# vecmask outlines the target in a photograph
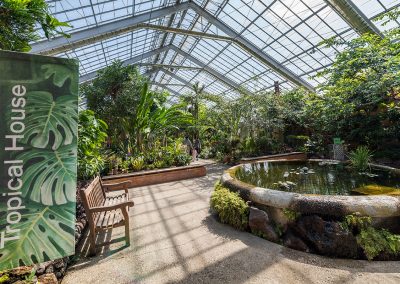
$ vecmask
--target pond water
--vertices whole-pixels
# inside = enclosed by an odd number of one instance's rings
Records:
[[[265,162],[249,164],[245,164],[238,168],[235,174],[237,179],[246,183],[261,187],[278,190],[308,194],[331,195],[346,195],[381,194],[400,195],[400,178],[395,176],[388,171],[371,169],[364,173],[360,173],[351,170],[345,165],[341,163],[329,162],[318,162],[314,161],[298,162]]]

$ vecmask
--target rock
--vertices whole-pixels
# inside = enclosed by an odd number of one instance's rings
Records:
[[[272,226],[271,225],[269,221],[269,218],[266,212],[257,208],[253,207],[250,207],[249,220],[249,224],[250,228],[253,233],[273,242],[277,242],[279,241],[279,237]]]
[[[32,270],[35,268],[32,266],[22,266],[13,269],[8,272],[9,275],[18,276],[16,277],[21,276],[28,275],[32,273]]]
[[[46,267],[43,263],[41,264],[36,265],[36,275],[40,275],[44,274]]]
[[[53,265],[50,265],[46,268],[45,273],[48,274],[54,273],[54,269]]]
[[[38,282],[41,284],[58,284],[58,281],[55,275],[56,274],[50,273],[46,274],[44,274],[38,277]]]
[[[60,268],[64,267],[65,263],[64,265],[64,260],[62,259],[57,259],[59,260],[55,260],[53,265],[55,265],[53,266],[57,269],[62,269]]]
[[[357,243],[355,236],[351,232],[346,230],[341,227],[339,222],[331,221],[325,221],[320,217],[316,215],[309,216],[301,216],[296,223],[291,226],[294,234],[299,237],[308,244],[313,246],[313,249],[319,254],[337,257],[353,258],[357,258],[358,254]]]
[[[289,231],[283,238],[283,245],[290,248],[297,250],[306,252],[310,252],[310,251],[309,247],[305,244],[303,240],[295,236],[294,234]]]

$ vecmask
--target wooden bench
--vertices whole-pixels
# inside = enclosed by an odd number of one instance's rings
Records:
[[[125,235],[127,246],[130,242],[129,231],[129,217],[128,213],[129,207],[133,207],[134,203],[129,197],[128,189],[130,186],[130,182],[124,182],[109,184],[103,184],[100,177],[96,177],[87,188],[80,191],[80,195],[88,220],[90,232],[90,254],[94,255],[96,251],[96,236],[97,232],[108,230],[120,226],[125,226]],[[123,194],[110,194],[111,192],[124,190]],[[106,242],[101,245],[107,244]]]

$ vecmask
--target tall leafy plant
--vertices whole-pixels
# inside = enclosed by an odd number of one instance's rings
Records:
[[[107,135],[106,131],[108,127],[106,123],[100,119],[96,118],[94,112],[90,110],[80,111],[79,118],[79,122],[78,131],[79,135],[78,144],[78,176],[83,179],[92,177],[100,172],[104,166],[104,159],[101,153],[102,148]]]
[[[45,0],[1,0],[0,5],[0,49],[16,51],[29,51],[31,48],[29,43],[40,38],[39,30],[36,30],[36,25],[39,25],[47,38],[57,35],[68,37],[68,35],[61,31],[60,27],[70,27],[70,25],[64,22],[61,22],[50,14],[48,5]]]

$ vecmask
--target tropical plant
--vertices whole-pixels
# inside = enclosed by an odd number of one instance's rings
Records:
[[[0,49],[16,51],[29,51],[31,48],[30,43],[40,38],[40,30],[35,29],[39,26],[47,38],[50,38],[56,35],[60,35],[65,37],[69,37],[67,34],[61,31],[60,27],[71,27],[69,24],[59,21],[50,14],[48,5],[45,0],[2,0],[0,3]]]
[[[79,125],[78,130],[79,134],[78,145],[78,177],[84,179],[88,179],[101,172],[104,167],[105,160],[101,152],[107,135],[106,131],[108,127],[106,123],[95,116],[93,111],[90,110],[80,111],[79,118]]]
[[[349,157],[351,165],[353,168],[361,172],[365,171],[368,168],[372,158],[372,154],[368,147],[364,146],[358,146],[357,149],[351,152],[350,153]]]
[[[384,141],[399,140],[400,126],[398,122],[400,118],[399,98],[400,84],[400,28],[394,24],[395,28],[387,30],[382,38],[378,35],[367,33],[351,40],[344,40],[337,38],[330,39],[322,43],[325,47],[343,49],[336,56],[334,63],[329,67],[318,73],[317,77],[325,78],[318,89],[320,94],[314,95],[307,103],[308,120],[315,130],[326,135],[340,137],[348,142],[358,144],[361,140],[374,148],[386,148]],[[387,18],[387,23],[393,20]],[[380,18],[388,17],[384,15]]]
[[[400,235],[393,234],[388,231],[384,229],[376,229],[370,226],[362,230],[356,238],[358,244],[362,247],[365,254],[369,261],[371,260],[383,252],[389,254],[396,255],[400,253]]]
[[[192,158],[192,157],[186,154],[182,153],[175,156],[174,161],[174,165],[177,166],[183,166],[187,165],[191,162]]]
[[[143,169],[144,167],[144,158],[141,156],[134,158],[131,160],[131,165],[134,171],[139,171]]]
[[[218,183],[215,187],[215,189],[211,196],[210,203],[211,208],[216,211],[221,222],[224,223],[229,224],[238,229],[242,230],[246,229],[248,224],[249,208],[245,201],[241,198],[238,193],[232,192]]]

